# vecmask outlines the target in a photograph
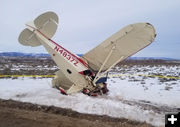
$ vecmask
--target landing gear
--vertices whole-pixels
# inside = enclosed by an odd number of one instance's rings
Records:
[[[107,84],[105,83],[101,83],[97,84],[97,87],[93,90],[89,90],[85,88],[84,88],[82,92],[87,95],[92,96],[96,96],[106,94],[109,90],[107,88]]]

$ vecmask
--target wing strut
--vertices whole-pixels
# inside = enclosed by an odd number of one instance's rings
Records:
[[[119,57],[121,58],[117,61],[104,72],[103,72],[101,75],[99,71],[99,73],[96,77],[93,82],[95,84],[96,81],[100,79],[100,78],[104,76],[104,74],[105,74],[114,66],[121,61],[124,57],[123,55],[122,57]]]
[[[96,82],[96,81],[100,79],[99,78],[103,77],[100,75],[102,74],[100,74],[103,68],[109,59],[112,54],[112,53],[116,47],[115,46],[114,44],[113,46],[105,60],[99,70],[97,74],[96,75],[96,76],[93,81],[94,86]],[[112,66],[111,67],[104,72],[107,72],[107,70],[109,70]],[[106,73],[102,73],[104,74]],[[112,43],[113,45],[113,42]]]

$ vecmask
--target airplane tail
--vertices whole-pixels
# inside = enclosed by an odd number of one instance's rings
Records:
[[[40,32],[48,38],[52,38],[55,33],[57,29],[58,23],[58,16],[53,12],[47,12],[43,14],[42,14],[39,16],[33,21],[29,22],[26,24],[27,28],[22,31],[21,34],[20,34],[18,39],[21,44],[27,46],[31,46],[33,47],[41,45],[41,43],[36,34],[35,31],[39,31]]]

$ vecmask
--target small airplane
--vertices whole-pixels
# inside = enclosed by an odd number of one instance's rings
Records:
[[[53,12],[46,12],[37,17],[34,21],[28,22],[26,25],[27,28],[22,31],[18,39],[21,44],[27,46],[31,46],[33,47],[43,45],[57,65],[59,69],[56,73],[56,77],[52,81],[52,87],[59,89],[61,93],[66,95],[82,91],[83,93],[91,96],[95,96],[104,94],[108,92],[106,81],[107,81],[108,71],[118,63],[133,55],[153,42],[156,36],[155,28],[149,23],[141,23],[131,24],[125,27],[110,37],[93,49],[86,53],[82,57],[76,56],[78,55],[72,53],[51,39],[55,33],[57,29],[58,23],[58,16]]]

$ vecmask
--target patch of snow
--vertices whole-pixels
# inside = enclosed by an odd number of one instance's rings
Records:
[[[126,80],[122,80],[119,78],[110,78],[112,79],[108,80],[108,87],[110,91],[109,94],[110,97],[119,96],[123,98],[123,99],[132,100],[142,100],[149,101],[153,103],[170,106],[178,108],[180,107],[180,83],[178,83],[173,86],[171,85],[172,87],[173,88],[169,90],[165,90],[166,83],[160,84],[157,78],[151,79],[146,79],[144,84],[142,84],[139,82],[129,82]],[[169,83],[171,84],[173,83]]]
[[[20,78],[12,80],[13,79],[0,79],[0,98],[5,99],[11,99],[20,101],[24,102],[28,102],[45,105],[53,105],[59,107],[67,108],[71,108],[71,109],[82,113],[86,113],[113,116],[111,117],[127,118],[132,120],[136,120],[149,123],[156,126],[160,126],[164,125],[164,113],[157,113],[152,110],[147,110],[143,109],[137,105],[129,105],[120,101],[125,99],[128,100],[134,100],[138,102],[140,100],[144,100],[159,104],[164,104],[166,105],[180,107],[180,92],[175,90],[180,89],[180,83],[176,84],[173,88],[168,91],[164,90],[164,85],[158,85],[158,79],[154,78],[155,79],[146,79],[144,86],[138,82],[129,82],[128,76],[124,76],[125,79],[123,80],[120,78],[112,78],[108,79],[109,94],[97,97],[90,97],[81,93],[66,96],[59,93],[59,91],[51,87],[51,78],[34,79],[30,78]],[[146,87],[149,89],[145,90],[145,88]]]

